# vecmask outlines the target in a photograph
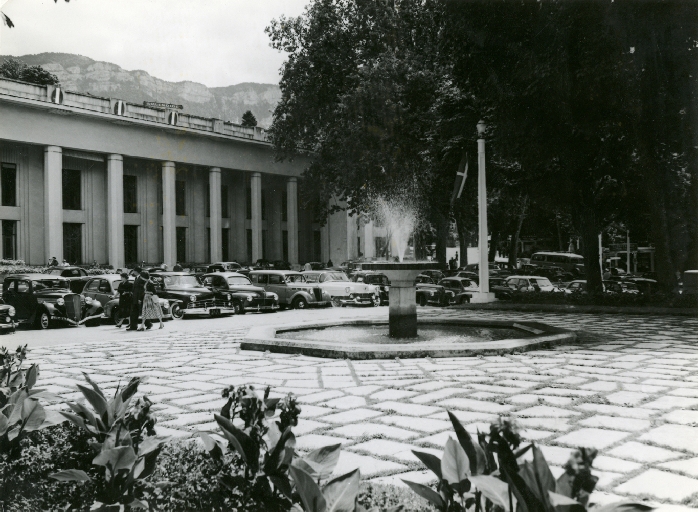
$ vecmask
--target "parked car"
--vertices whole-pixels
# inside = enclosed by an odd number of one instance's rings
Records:
[[[329,293],[333,306],[360,305],[365,305],[376,306],[380,304],[380,291],[379,287],[359,282],[351,282],[344,272],[324,270],[322,271],[308,271],[303,274],[307,283],[317,283],[323,291]]]
[[[4,283],[3,302],[15,309],[16,323],[27,324],[39,329],[47,329],[52,325],[62,324],[95,326],[100,324],[103,313],[103,309],[100,303],[88,297],[72,292],[69,281],[63,277],[44,274],[14,274],[6,277]]]
[[[468,264],[461,268],[461,270],[463,270],[478,273],[479,271],[479,263],[475,263],[471,264]],[[498,263],[490,262],[489,265],[489,270],[491,271],[500,270],[500,266]]]
[[[249,278],[243,274],[232,272],[217,273],[209,273],[202,276],[202,284],[207,287],[218,292],[231,295],[235,314],[243,314],[249,311],[275,311],[279,309],[279,298],[277,294],[272,292],[268,292],[262,287],[253,285]]]
[[[659,284],[657,280],[653,279],[638,277],[626,277],[622,282],[632,283],[638,288],[639,292],[646,295],[650,295],[655,293],[659,291]]]
[[[513,291],[506,283],[506,278],[502,277],[494,277],[489,279],[489,289],[491,293],[494,293],[495,298],[502,300],[511,298]]]
[[[452,292],[453,296],[449,298],[449,302],[457,304],[462,304],[470,301],[473,292],[477,292],[479,289],[476,283],[475,283],[469,279],[461,277],[450,277],[441,280],[438,284],[444,287],[448,291]]]
[[[0,304],[0,333],[5,334],[9,332],[14,334],[16,330],[17,323],[16,322],[16,311],[14,307],[10,305],[4,304]]]
[[[45,274],[62,277],[68,280],[70,284],[70,289],[75,293],[81,293],[84,286],[89,277],[85,269],[75,266],[71,266],[67,267],[51,267],[45,271]]]
[[[574,279],[574,275],[570,272],[564,270],[563,268],[555,266],[551,266],[547,267],[537,267],[534,273],[539,276],[546,277],[552,281],[550,282],[568,282]]]
[[[416,302],[421,306],[425,306],[429,304],[441,306],[448,306],[454,296],[453,291],[448,291],[442,286],[436,284],[432,278],[424,274],[419,274],[415,280],[416,294]]]
[[[694,295],[698,295],[698,270],[687,270],[683,272],[683,276],[680,289],[678,293],[681,294]]]
[[[389,304],[389,297],[390,281],[386,275],[379,272],[371,271],[358,271],[352,276],[351,281],[356,282],[363,283],[377,287],[379,291],[379,297],[380,305],[385,305]]]
[[[239,263],[235,262],[216,262],[218,263],[213,263],[208,266],[204,273],[221,272],[237,272],[243,268]]]
[[[459,277],[466,278],[477,283],[479,283],[479,274],[476,273],[471,271],[460,270],[456,272],[456,274],[452,277]]]
[[[198,281],[201,282],[201,278],[204,274],[208,273],[208,268],[211,264],[200,264],[198,265],[194,265],[189,269],[189,273],[196,276]]]
[[[637,286],[636,286],[631,282],[626,282],[605,280],[602,283],[604,293],[611,294],[619,294],[623,293],[634,294],[639,294],[640,292]],[[587,280],[576,280],[569,283],[563,290],[566,293],[587,293]]]
[[[531,257],[530,262],[538,266],[545,267],[553,266],[562,268],[567,272],[571,272],[580,265],[584,265],[584,260],[583,256],[567,252],[536,252]]]
[[[290,307],[296,309],[305,309],[311,306],[328,306],[332,304],[330,295],[320,287],[318,283],[307,283],[304,275],[308,274],[294,271],[278,270],[256,270],[250,272],[249,276],[252,284],[262,287],[268,292],[273,292],[278,296],[279,304],[281,308]]]
[[[119,299],[117,289],[121,281],[120,274],[106,274],[104,275],[92,276],[87,282],[83,291],[83,295],[99,302],[103,308],[103,317],[112,320],[115,324],[120,316],[128,316],[129,312],[121,313],[118,310]],[[178,300],[171,301],[165,298],[159,297],[159,301],[162,313],[164,319],[181,318],[181,307]]]
[[[182,316],[189,314],[207,314],[213,317],[220,316],[224,314],[234,314],[234,308],[231,294],[214,291],[202,286],[194,275],[183,272],[162,272],[151,276],[151,280],[155,282],[156,292],[159,298],[179,301]]]
[[[547,277],[540,276],[518,275],[506,278],[506,284],[513,290],[525,292],[539,291],[542,292],[554,292],[560,290],[554,286]]]

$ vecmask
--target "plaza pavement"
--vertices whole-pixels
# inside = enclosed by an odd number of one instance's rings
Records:
[[[446,411],[453,411],[471,433],[486,429],[501,414],[517,417],[525,439],[538,442],[557,477],[574,446],[596,447],[601,451],[594,465],[600,479],[592,501],[604,503],[626,498],[647,499],[663,504],[662,510],[682,510],[698,506],[698,319],[681,317],[481,312],[419,308],[420,316],[459,317],[540,321],[581,332],[578,345],[505,356],[455,358],[348,361],[239,350],[239,342],[253,322],[285,323],[294,319],[325,320],[339,315],[348,318],[387,316],[387,308],[349,309],[252,315],[230,320],[223,331],[215,330],[215,322],[202,322],[197,332],[170,329],[132,338],[103,328],[80,331],[81,342],[43,346],[38,337],[58,332],[36,333],[29,361],[41,363],[40,386],[69,399],[78,399],[74,384],[82,381],[82,371],[104,386],[113,388],[118,381],[134,375],[148,376],[148,382],[139,388],[156,404],[159,434],[187,437],[199,430],[217,431],[212,413],[224,405],[219,393],[225,385],[271,385],[275,394],[295,393],[303,407],[299,424],[294,430],[301,451],[341,442],[343,447],[337,474],[359,466],[364,479],[401,485],[400,478],[427,483],[432,479],[410,451],[414,448],[439,454],[452,429]]]

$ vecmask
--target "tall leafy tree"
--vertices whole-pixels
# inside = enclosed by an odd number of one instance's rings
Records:
[[[253,127],[257,126],[257,120],[256,118],[250,110],[247,110],[242,116],[241,121],[241,125],[247,127]]]
[[[0,77],[3,77],[41,85],[51,85],[60,83],[55,74],[49,72],[39,65],[29,66],[17,59],[11,58],[7,58],[0,66]]]

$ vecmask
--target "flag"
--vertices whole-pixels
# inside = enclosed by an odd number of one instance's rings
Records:
[[[456,177],[454,184],[454,187],[451,199],[451,204],[456,199],[460,198],[462,193],[465,182],[467,177],[468,165],[468,154],[464,149],[462,156],[458,169]]]

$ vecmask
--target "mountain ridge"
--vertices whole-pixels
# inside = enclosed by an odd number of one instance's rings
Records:
[[[184,105],[184,113],[238,123],[245,111],[250,110],[256,116],[259,126],[266,127],[271,126],[273,109],[280,99],[281,95],[278,85],[249,82],[225,86],[211,87],[189,80],[170,82],[153,76],[144,70],[125,70],[116,64],[104,61],[98,61],[82,55],[65,53],[50,52],[23,56],[0,55],[3,60],[10,57],[18,59],[28,65],[39,65],[57,76],[63,88],[97,96],[117,98],[133,103],[140,104],[144,101],[155,101],[179,104]]]

